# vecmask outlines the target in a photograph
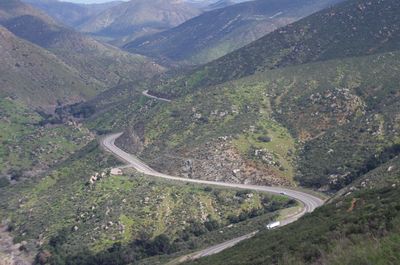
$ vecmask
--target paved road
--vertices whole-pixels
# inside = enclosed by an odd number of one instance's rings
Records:
[[[154,96],[149,94],[148,91],[149,90],[146,90],[142,92],[143,95],[150,98],[159,100],[160,101],[171,102],[171,100],[167,99]]]
[[[229,183],[183,178],[172,176],[158,172],[147,165],[135,156],[126,152],[115,146],[115,140],[123,134],[121,133],[117,133],[106,136],[102,138],[101,143],[105,148],[127,164],[125,167],[131,167],[144,174],[166,179],[213,186],[219,186],[229,188],[250,190],[285,195],[294,199],[303,204],[302,210],[288,217],[284,220],[282,220],[280,226],[284,226],[297,220],[306,213],[311,212],[318,207],[324,204],[323,200],[313,195],[296,190],[288,189],[290,188],[251,185],[230,183]],[[220,252],[225,249],[229,248],[243,240],[253,236],[256,232],[234,239],[198,252],[197,252],[189,257],[193,259],[211,255]]]
[[[195,253],[189,256],[189,259],[192,260],[216,254],[226,249],[234,246],[240,242],[244,240],[252,238],[252,237],[258,233],[258,231],[256,231],[249,234],[230,240],[214,246],[212,246],[208,248]]]

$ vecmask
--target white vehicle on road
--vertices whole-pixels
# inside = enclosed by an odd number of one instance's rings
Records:
[[[272,229],[279,227],[281,223],[278,221],[270,223],[267,225],[267,229],[271,230]]]

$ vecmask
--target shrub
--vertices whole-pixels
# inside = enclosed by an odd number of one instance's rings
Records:
[[[10,185],[10,182],[7,177],[0,177],[0,188],[6,187]]]
[[[257,136],[257,140],[260,142],[262,142],[266,143],[271,142],[272,139],[268,136],[259,136],[258,138]]]

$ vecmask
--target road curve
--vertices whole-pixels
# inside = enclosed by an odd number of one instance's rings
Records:
[[[122,150],[115,145],[115,140],[123,134],[121,133],[115,133],[104,137],[101,139],[101,143],[104,148],[116,156],[127,164],[125,167],[135,168],[137,171],[147,175],[153,176],[165,179],[205,185],[218,186],[236,189],[243,189],[269,193],[285,195],[298,201],[304,205],[301,211],[288,217],[284,220],[281,221],[280,226],[284,226],[297,220],[306,213],[310,213],[318,207],[324,204],[324,200],[310,194],[306,193],[300,191],[282,187],[276,187],[252,185],[210,181],[195,179],[190,179],[172,176],[158,172],[147,165],[138,158],[137,157]],[[194,259],[215,254],[233,246],[243,240],[249,238],[257,232],[253,232],[253,233],[237,238],[231,240],[195,253],[189,257],[190,259]]]
[[[171,102],[171,100],[163,98],[158,97],[151,95],[148,93],[150,91],[146,90],[142,92],[143,95],[147,97],[161,101],[167,102]]]

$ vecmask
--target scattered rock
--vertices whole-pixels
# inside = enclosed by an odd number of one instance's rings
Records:
[[[110,173],[112,174],[110,175],[123,175],[123,173],[121,169],[119,168],[112,168]]]

